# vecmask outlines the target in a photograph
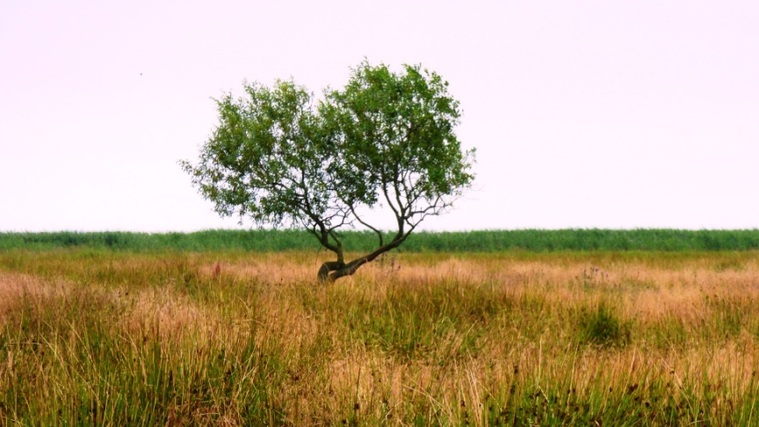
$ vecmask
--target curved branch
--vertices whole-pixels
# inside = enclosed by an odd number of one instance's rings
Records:
[[[366,222],[356,213],[353,205],[348,204],[350,211],[353,216],[358,222],[371,230],[378,236],[379,246],[383,246],[383,236],[381,230],[374,227]]]

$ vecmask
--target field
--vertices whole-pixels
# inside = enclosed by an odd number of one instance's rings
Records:
[[[123,250],[75,246],[31,250],[12,246],[0,252],[0,425],[713,425],[755,425],[759,423],[759,251],[603,251],[408,252],[392,254],[329,286],[315,285],[315,272],[326,254],[311,250],[255,252],[236,249],[195,251],[155,249]]]

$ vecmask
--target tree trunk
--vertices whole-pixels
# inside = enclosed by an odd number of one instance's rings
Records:
[[[365,257],[361,257],[347,264],[335,262],[325,262],[320,268],[317,276],[319,283],[324,284],[333,283],[338,279],[343,277],[352,275],[363,265],[370,261]]]
[[[338,277],[334,277],[335,273],[330,274],[330,272],[342,270],[346,268],[346,264],[344,262],[336,261],[330,261],[322,264],[318,272],[317,278],[320,284],[325,284],[334,282]]]
[[[338,252],[339,257],[338,261],[332,261],[323,263],[318,272],[317,277],[320,284],[327,284],[335,282],[339,278],[352,275],[363,265],[374,260],[383,253],[387,252],[399,246],[406,238],[410,232],[405,234],[399,233],[392,242],[380,247],[373,252],[369,254],[353,260],[346,264],[342,258],[342,252]]]
[[[330,268],[329,270],[328,262],[324,262],[326,263],[323,263],[318,272],[317,279],[320,284],[325,284],[333,282],[331,281],[329,276]]]

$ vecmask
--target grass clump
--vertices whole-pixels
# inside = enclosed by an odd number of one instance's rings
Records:
[[[622,320],[615,309],[609,304],[605,302],[601,302],[592,308],[583,307],[578,314],[579,334],[579,342],[582,344],[588,344],[604,348],[617,347],[624,347],[631,341],[631,323]]]

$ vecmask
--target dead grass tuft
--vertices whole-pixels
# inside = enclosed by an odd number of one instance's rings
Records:
[[[38,305],[44,301],[49,299],[63,296],[69,293],[72,289],[72,285],[62,280],[47,280],[27,274],[0,272],[0,324],[4,323],[6,314],[17,308],[22,301],[27,301],[34,305]]]
[[[215,312],[192,301],[186,296],[167,287],[143,289],[132,293],[126,290],[117,290],[111,293],[111,297],[119,302],[119,306],[125,308],[122,317],[122,326],[127,335],[138,336],[164,342],[179,341],[186,339],[191,339],[199,345],[211,340],[213,335],[217,333],[220,322]]]

